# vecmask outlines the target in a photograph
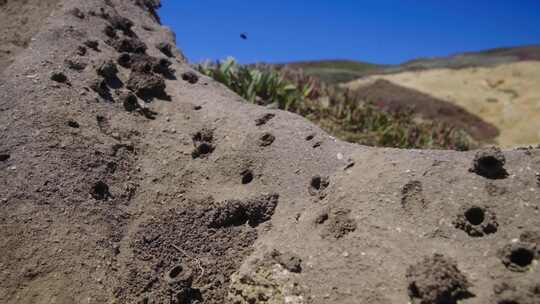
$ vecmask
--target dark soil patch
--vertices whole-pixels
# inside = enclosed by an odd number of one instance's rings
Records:
[[[78,46],[76,52],[77,55],[82,56],[86,56],[87,52],[87,48],[84,46]]]
[[[11,157],[10,154],[1,153],[0,156],[0,161],[2,162],[6,161]]]
[[[163,58],[159,59],[145,54],[136,54],[122,53],[118,59],[118,63],[122,66],[130,69],[135,72],[148,73],[146,74],[154,73],[159,74],[167,78],[172,80],[176,79],[175,72],[171,67],[172,63],[167,59]]]
[[[136,53],[143,54],[145,53],[147,48],[145,44],[140,40],[138,38],[130,37],[121,37],[123,38],[114,39],[108,43],[112,44],[110,45],[113,47],[119,52]]]
[[[68,79],[66,75],[62,72],[60,72],[54,71],[56,72],[52,72],[50,76],[51,80],[56,81],[54,82],[64,83],[68,83]]]
[[[275,140],[275,136],[272,134],[268,132],[261,135],[258,141],[258,145],[262,147],[270,146]]]
[[[226,225],[228,216],[237,212],[228,213],[233,206],[241,206],[246,210],[251,210],[247,217],[258,222],[269,220],[272,212],[261,213],[257,210],[263,206],[266,211],[277,203],[277,195],[269,195],[243,201],[232,201],[215,203],[211,200],[193,203],[168,211],[141,225],[136,238],[131,244],[139,267],[134,267],[116,293],[119,298],[127,302],[134,302],[146,298],[153,303],[225,303],[230,276],[239,268],[244,258],[252,252],[252,246],[257,238],[257,230],[250,225]],[[223,225],[215,225],[218,221]],[[142,271],[136,269],[149,269]]]
[[[90,81],[89,86],[93,91],[97,93],[100,97],[106,100],[111,102],[115,100],[114,99],[105,79],[101,76],[97,76],[96,78]]]
[[[494,295],[492,303],[501,304],[537,304],[540,297],[540,280],[537,279],[527,283],[516,282],[508,280],[494,285],[493,289]]]
[[[408,285],[408,292],[413,303],[428,304],[456,304],[458,301],[473,296],[468,290],[471,286],[466,277],[458,269],[456,262],[439,254],[435,254],[431,257],[427,257],[422,261],[415,265],[409,266],[406,273],[406,277]]]
[[[401,204],[404,209],[410,212],[416,210],[425,208],[427,205],[423,192],[423,187],[421,181],[413,180],[404,185],[401,191],[402,196],[401,199]]]
[[[191,71],[189,71],[182,74],[182,78],[185,82],[186,81],[191,84],[195,84],[198,82],[199,78],[199,76],[195,73]]]
[[[162,52],[165,56],[170,57],[174,57],[173,52],[172,54],[173,47],[170,43],[166,42],[161,42],[156,45],[156,48]]]
[[[118,73],[118,69],[115,63],[114,63],[110,60],[106,60],[108,61],[103,62],[99,65],[97,69],[97,73],[105,78],[111,78],[116,77],[117,73]]]
[[[74,9],[70,10],[70,13],[74,16],[80,19],[84,19],[85,18],[85,14],[78,8],[72,8]]]
[[[495,214],[487,208],[478,206],[472,206],[463,209],[458,215],[456,220],[454,222],[455,227],[464,231],[469,235],[473,237],[480,237],[497,232],[498,227],[498,223]]]
[[[129,19],[119,15],[114,15],[107,18],[112,28],[116,30],[122,31],[125,35],[130,36],[134,36],[134,34],[132,30],[134,23]]]
[[[405,110],[412,110],[415,114],[424,119],[442,122],[447,124],[464,130],[477,140],[488,140],[493,139],[499,135],[498,129],[493,125],[484,121],[479,117],[468,112],[463,108],[446,101],[438,99],[418,91],[400,86],[385,80],[380,79],[372,84],[358,89],[355,93],[358,99],[373,103],[378,106],[388,111],[395,113]]]
[[[269,255],[269,258],[280,264],[282,266],[289,271],[295,273],[300,273],[302,270],[302,260],[297,256],[293,254],[288,252],[282,253],[277,250],[273,250]]]
[[[161,76],[157,75],[138,72],[132,72],[128,80],[127,84],[127,88],[134,92],[138,97],[148,102],[155,98],[165,100],[169,100],[170,98],[165,91],[166,87],[165,81]]]
[[[175,71],[170,67],[172,66],[172,62],[165,58],[161,58],[156,60],[153,66],[153,72],[161,75],[168,79],[172,80],[176,80]]]
[[[125,110],[129,112],[132,112],[140,109],[141,107],[138,101],[137,96],[130,92],[124,92],[120,95],[120,99],[122,103]]]
[[[98,75],[102,76],[106,84],[109,88],[118,89],[124,86],[121,80],[117,77],[118,69],[115,63],[110,60],[106,60],[108,61],[103,62],[97,67],[96,71]]]
[[[98,51],[99,53],[99,42],[96,40],[87,40],[83,42],[84,45],[89,48],[95,51]],[[84,54],[80,55],[83,56],[86,54],[86,51],[83,51]]]
[[[77,121],[73,120],[68,120],[66,124],[70,127],[73,128],[79,128],[80,126],[80,125]]]
[[[215,149],[213,131],[205,128],[200,131],[196,133],[192,136],[193,143],[195,147],[194,151],[192,153],[192,158],[203,158],[212,153]]]
[[[469,171],[489,179],[503,179],[507,177],[508,173],[504,167],[506,161],[505,157],[499,147],[493,147],[488,149],[482,150],[477,152],[474,158],[472,166]]]
[[[161,75],[169,79],[176,79],[174,72],[175,72],[171,67],[172,63],[167,59],[163,58],[159,59],[145,54],[138,54],[122,53],[118,59],[118,63],[122,66],[136,72],[149,73],[153,72]]]
[[[73,70],[80,71],[84,70],[87,66],[88,64],[87,60],[76,55],[65,59],[65,63],[68,68]]]
[[[260,126],[264,125],[270,120],[275,117],[275,114],[271,113],[267,113],[260,117],[255,120],[255,124],[256,126]]]
[[[330,185],[330,180],[328,176],[321,176],[317,175],[312,178],[310,182],[308,190],[311,195],[313,196],[317,195],[321,195],[326,188]]]
[[[210,218],[209,227],[216,228],[235,226],[241,226],[247,224],[252,227],[255,227],[264,222],[269,220],[273,214],[278,202],[279,196],[276,194],[272,194],[268,195],[264,195],[248,200],[241,201],[237,200],[226,201],[216,205],[210,213]]]
[[[319,225],[325,225],[320,235],[324,238],[329,238],[339,239],[356,230],[357,224],[355,220],[350,217],[351,210],[342,208],[330,208],[329,210],[325,210],[315,219],[315,223]]]
[[[106,36],[112,39],[117,39],[118,37],[118,36],[115,30],[112,26],[108,25],[106,25],[103,31]],[[112,42],[108,43],[111,44]]]

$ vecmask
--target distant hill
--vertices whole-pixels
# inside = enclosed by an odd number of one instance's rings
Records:
[[[515,47],[499,48],[484,50],[476,52],[470,52],[460,53],[448,56],[425,58],[421,58],[405,62],[399,65],[384,68],[372,74],[401,72],[415,70],[424,70],[442,68],[458,69],[472,67],[482,67],[493,66],[502,64],[529,60],[540,61],[540,45],[530,45]]]
[[[498,144],[505,147],[536,144],[540,142],[540,47],[521,47],[510,49],[498,49],[472,53],[467,53],[444,58],[423,59],[406,63],[392,71],[386,70],[370,74],[356,80],[339,85],[351,90],[366,94],[373,85],[384,81],[393,84],[397,87],[419,92],[427,96],[453,104],[480,118],[487,123],[499,129],[500,133],[494,140]],[[419,98],[411,98],[402,92],[393,94],[390,99],[386,88],[373,93],[376,97],[387,102],[416,105],[422,105]],[[479,132],[473,134],[494,134],[485,132],[486,128],[477,128]],[[466,125],[471,125],[465,116],[460,120]],[[442,103],[438,103],[434,108],[440,108],[446,114]],[[428,107],[419,106],[417,111],[424,112]]]
[[[369,72],[383,69],[391,66],[387,65],[382,65],[359,61],[347,60],[320,60],[318,61],[306,61],[292,62],[284,64],[276,64],[275,66],[280,67],[287,66],[291,68],[297,68],[302,69],[304,73],[310,76],[314,76],[327,83],[331,84],[344,83],[356,79],[365,75]]]
[[[317,77],[321,80],[330,84],[343,83],[367,76],[381,74],[391,74],[409,71],[444,68],[457,69],[469,67],[483,67],[528,60],[540,61],[540,45],[529,45],[525,46],[498,48],[479,51],[461,53],[448,56],[438,57],[420,58],[412,60],[396,65],[384,65],[352,60],[327,60],[291,62],[283,64],[274,64],[278,67],[287,66],[293,68],[300,68],[308,75]]]

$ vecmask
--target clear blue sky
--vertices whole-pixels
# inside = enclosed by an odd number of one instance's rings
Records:
[[[221,59],[231,55],[245,64],[259,61],[274,62],[321,59],[353,59],[379,63],[396,63],[419,57],[444,55],[465,51],[526,44],[540,44],[540,0],[316,0],[162,0],[163,7],[160,11],[162,21],[176,32],[178,45],[192,62],[208,59]],[[248,40],[239,39],[242,32],[248,32]]]

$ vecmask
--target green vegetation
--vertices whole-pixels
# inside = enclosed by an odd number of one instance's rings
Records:
[[[415,120],[412,111],[403,111],[396,113],[387,113],[375,105],[358,100],[353,92],[323,83],[312,77],[305,75],[296,68],[290,69],[282,67],[278,70],[274,67],[265,65],[247,66],[237,64],[234,59],[230,58],[224,61],[213,64],[198,65],[197,69],[201,72],[224,84],[249,102],[293,112],[305,117],[338,138],[351,142],[373,146],[378,146],[402,148],[430,148],[466,150],[470,145],[468,136],[463,131],[435,122],[419,122]]]

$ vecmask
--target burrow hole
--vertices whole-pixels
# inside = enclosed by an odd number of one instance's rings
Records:
[[[254,178],[253,172],[250,170],[246,170],[241,173],[242,178],[241,181],[244,185],[248,184],[252,182]]]
[[[525,267],[529,266],[532,262],[534,258],[534,252],[532,252],[532,250],[525,248],[517,248],[511,252],[510,259],[512,263],[521,267]]]
[[[319,191],[324,190],[328,185],[329,184],[327,179],[320,176],[314,176],[311,180],[311,181],[310,185],[312,189]]]
[[[181,265],[177,265],[170,270],[168,274],[169,278],[174,279],[178,277],[183,271],[184,270],[182,266]]]
[[[80,125],[77,121],[73,120],[68,120],[67,123],[68,126],[72,128],[79,128],[80,126]]]
[[[479,225],[483,223],[485,219],[485,213],[483,209],[479,207],[472,207],[465,212],[465,217],[470,224],[473,225]]]
[[[10,154],[0,154],[0,161],[6,161],[10,158]]]
[[[479,159],[479,166],[488,170],[497,170],[502,167],[502,166],[499,160],[496,158],[492,156],[487,156]]]
[[[199,154],[203,155],[208,154],[212,152],[212,147],[209,143],[203,142],[198,146],[198,150]]]
[[[102,181],[97,181],[92,188],[92,192],[91,193],[93,197],[97,200],[104,200],[111,196],[110,195],[109,186],[105,183]]]

